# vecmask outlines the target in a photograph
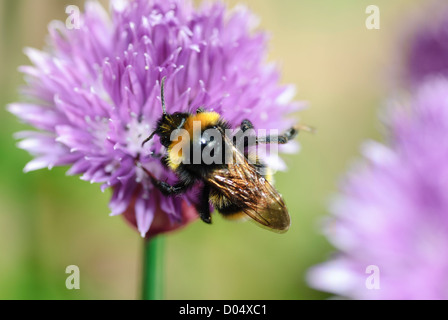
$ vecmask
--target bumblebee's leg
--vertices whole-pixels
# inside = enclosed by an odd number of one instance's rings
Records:
[[[151,180],[154,185],[163,195],[168,196],[179,195],[185,193],[188,189],[192,187],[194,183],[194,179],[184,180],[177,183],[174,186],[162,181],[158,180],[154,177],[152,173],[142,166],[141,167]]]
[[[283,135],[279,136],[269,136],[262,138],[257,138],[257,144],[259,143],[270,144],[274,143],[281,144],[285,144],[296,137],[300,131],[303,131],[308,132],[313,134],[317,131],[316,130],[315,128],[304,125],[296,125],[285,132]]]
[[[249,139],[248,137],[244,137],[244,148],[245,148],[259,144],[285,144],[296,137],[299,131],[299,127],[293,127],[286,131],[283,135],[277,136],[256,137],[255,139]],[[240,130],[244,133],[249,130],[254,129],[254,126],[250,120],[243,120],[240,126]]]
[[[254,129],[254,127],[253,123],[249,120],[245,119],[247,120],[243,120],[240,126],[240,128],[243,133],[247,131],[247,130]]]
[[[254,126],[251,121],[246,119],[242,121],[240,125],[239,130],[233,137],[233,142],[236,147],[241,150],[245,150],[250,146],[256,145],[256,140],[254,135],[248,136],[244,134],[249,130],[255,129],[254,128]]]
[[[162,194],[166,196],[179,195],[185,193],[191,186],[192,185],[181,182],[173,186],[165,182],[154,179],[151,179],[154,185],[160,190]]]
[[[198,205],[197,206],[197,210],[202,221],[203,221],[208,224],[212,223],[211,217],[210,206],[209,197],[210,199],[210,190],[209,186],[205,185],[204,185],[203,189],[202,189]]]
[[[206,112],[204,111],[206,110],[202,107],[201,107],[197,109],[196,112],[197,114],[202,113]]]
[[[263,144],[285,144],[289,141],[295,138],[299,132],[298,128],[293,127],[286,131],[283,135],[277,136],[275,136],[257,137],[256,142],[256,144],[262,143]]]
[[[295,126],[286,131],[283,135],[277,136],[257,137],[256,144],[261,143],[268,144],[272,143],[285,144],[289,141],[295,138],[301,129],[311,132],[315,131],[313,128],[304,126]],[[241,122],[240,128],[243,133],[249,130],[254,129],[254,125],[251,121],[246,119]]]

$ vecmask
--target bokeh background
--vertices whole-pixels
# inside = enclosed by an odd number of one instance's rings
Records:
[[[308,101],[311,107],[299,115],[302,122],[318,127],[318,135],[300,135],[302,150],[299,154],[285,156],[290,170],[276,175],[277,187],[284,196],[292,216],[292,228],[287,234],[277,235],[256,227],[252,223],[236,224],[216,216],[212,227],[199,222],[166,237],[166,299],[326,299],[329,295],[311,289],[307,286],[305,276],[308,268],[327,259],[333,250],[319,231],[319,223],[325,215],[328,201],[336,191],[338,180],[358,154],[360,144],[366,139],[381,139],[381,127],[377,115],[398,77],[401,56],[405,50],[402,39],[407,30],[413,28],[415,16],[425,8],[425,0],[320,0],[228,0],[230,6],[240,3],[248,5],[261,19],[261,27],[271,34],[270,59],[279,62],[283,71],[283,83],[295,83],[298,89],[297,99]],[[108,205],[109,193],[101,193],[99,187],[65,175],[66,167],[23,174],[22,169],[31,158],[27,153],[16,148],[13,133],[27,128],[5,110],[4,105],[19,99],[16,88],[24,82],[16,67],[29,62],[22,52],[24,46],[44,48],[47,25],[53,19],[66,20],[65,6],[70,5],[84,6],[81,0],[0,0],[0,295],[0,299],[137,299],[140,295],[140,282],[142,238],[119,217],[109,217]],[[75,264],[81,269],[81,290],[68,291],[65,286],[65,267]],[[372,4],[379,6],[381,13],[381,30],[367,30],[365,8]]]

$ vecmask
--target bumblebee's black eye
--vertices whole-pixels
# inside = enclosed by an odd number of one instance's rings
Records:
[[[184,117],[184,114],[177,112],[173,114],[172,115],[173,118],[178,120],[179,119],[180,119]]]
[[[172,118],[176,128],[179,129],[181,129],[184,125],[186,121],[186,114],[182,113],[175,113],[171,115]]]
[[[200,143],[202,148],[207,147],[212,148],[216,148],[220,149],[221,147],[221,143],[222,141],[220,132],[217,130],[212,128],[206,130],[201,134],[201,138]]]

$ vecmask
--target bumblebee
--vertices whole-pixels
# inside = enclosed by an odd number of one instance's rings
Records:
[[[248,149],[261,143],[269,144],[273,143],[284,144],[295,137],[299,132],[299,127],[291,128],[280,136],[255,137],[254,139],[244,139],[243,148],[240,148],[241,142],[237,134],[230,136],[225,131],[231,129],[229,123],[217,113],[200,108],[194,113],[174,113],[169,115],[166,111],[164,93],[165,77],[161,83],[161,97],[163,114],[157,123],[156,130],[142,143],[145,144],[156,136],[160,137],[160,142],[167,149],[167,154],[162,158],[162,162],[177,174],[178,180],[176,184],[172,185],[156,179],[145,169],[156,187],[166,196],[174,196],[183,194],[198,183],[202,183],[199,198],[196,205],[197,210],[201,219],[208,224],[212,223],[210,204],[222,215],[226,218],[234,220],[244,219],[249,217],[262,227],[278,233],[285,233],[290,228],[290,217],[282,197],[270,182],[270,178],[265,165],[257,159],[249,161],[250,155]],[[211,163],[201,159],[195,162],[192,155],[185,155],[180,147],[190,147],[187,149],[201,151],[214,146],[218,151],[225,150],[217,157],[223,160]],[[238,133],[244,133],[255,128],[249,120],[244,120],[241,124]],[[177,130],[187,132],[192,139],[172,139],[173,133]],[[200,125],[200,134],[196,138],[193,130],[195,123]],[[206,134],[210,129],[219,134],[217,139],[215,135]]]

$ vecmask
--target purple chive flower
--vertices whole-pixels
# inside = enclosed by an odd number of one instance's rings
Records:
[[[366,143],[363,148],[365,161],[348,175],[331,209],[333,216],[326,229],[326,235],[339,252],[332,260],[313,268],[309,275],[309,283],[316,289],[355,299],[448,299],[447,281],[448,259],[448,102],[448,79],[435,79],[423,85],[409,104],[410,108],[396,107],[388,114],[390,138],[388,145],[373,142]]]
[[[113,193],[110,203],[111,215],[125,215],[126,219],[138,229],[142,236],[152,235],[180,227],[196,218],[194,190],[188,195],[180,198],[163,197],[153,186],[143,167],[159,179],[173,183],[176,177],[160,163],[159,155],[165,153],[157,138],[142,147],[142,142],[150,135],[162,113],[160,97],[160,80],[166,76],[166,103],[168,113],[194,111],[200,107],[218,112],[236,128],[244,118],[250,118],[257,128],[285,130],[292,125],[292,120],[285,120],[285,116],[297,110],[297,104],[291,102],[294,92],[292,86],[279,86],[279,73],[274,65],[266,63],[266,34],[254,31],[256,18],[243,6],[228,11],[223,3],[205,4],[197,10],[189,0],[135,0],[131,1],[112,1],[109,16],[97,2],[87,2],[79,29],[69,30],[60,21],[50,24],[48,50],[25,49],[33,65],[19,68],[26,75],[27,85],[22,89],[27,102],[10,104],[9,111],[38,130],[18,133],[19,145],[35,158],[25,166],[25,172],[57,166],[71,166],[68,175],[80,175],[83,180],[101,184],[101,190],[111,188]],[[269,158],[272,166],[282,169],[285,164],[276,156]]]
[[[433,16],[432,21],[428,22],[427,20],[423,23],[418,23],[417,29],[409,39],[407,55],[405,64],[406,76],[409,83],[413,85],[417,85],[429,77],[439,75],[448,76],[448,8],[445,3],[440,3],[440,6],[436,6],[430,14]]]

